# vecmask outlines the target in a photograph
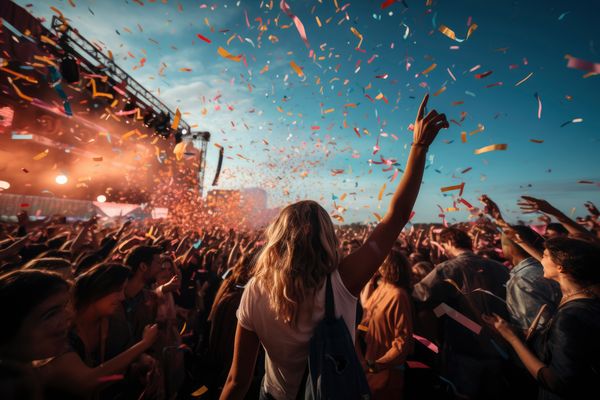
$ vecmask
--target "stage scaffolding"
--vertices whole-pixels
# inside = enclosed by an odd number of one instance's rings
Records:
[[[129,99],[134,101],[137,106],[144,109],[144,112],[152,112],[157,115],[163,113],[169,115],[172,121],[176,113],[168,107],[159,99],[144,87],[94,45],[86,39],[76,30],[67,25],[58,17],[54,16],[51,23],[52,34],[59,37],[59,45],[66,54],[70,54],[77,58],[81,67],[93,74],[102,74],[108,77],[111,85],[120,87]],[[188,132],[182,139],[193,143],[200,151],[200,155],[198,175],[198,185],[199,197],[203,196],[207,147],[210,137],[210,132],[194,132],[188,123],[181,119],[180,127]]]

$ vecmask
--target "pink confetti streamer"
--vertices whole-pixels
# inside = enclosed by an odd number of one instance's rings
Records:
[[[413,338],[420,342],[422,344],[430,350],[435,353],[439,353],[439,347],[427,339],[418,335],[414,334],[413,333]]]
[[[565,56],[568,60],[567,66],[568,68],[577,69],[593,73],[600,74],[600,63],[595,63],[591,62],[581,59],[569,56]]]
[[[310,48],[310,45],[308,41],[304,26],[300,19],[292,13],[288,5],[285,0],[281,0],[280,5],[281,10],[289,17],[292,19],[297,29],[300,36],[304,42],[307,48]]]
[[[457,322],[473,332],[478,335],[481,331],[482,327],[464,315],[453,308],[444,303],[442,303],[434,309],[433,312],[438,318],[445,314]]]

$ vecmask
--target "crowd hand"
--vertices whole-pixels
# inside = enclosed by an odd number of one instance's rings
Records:
[[[594,219],[598,219],[599,216],[600,218],[600,212],[596,206],[590,201],[589,201],[584,204],[587,209],[590,213],[591,215]]]
[[[518,244],[524,243],[524,241],[520,235],[513,229],[508,225],[507,225],[502,228],[502,231],[507,238],[512,241]]]
[[[169,281],[162,286],[162,291],[165,293],[175,292],[179,290],[181,285],[181,283],[180,278],[178,274],[175,274]]]
[[[158,336],[158,326],[157,324],[153,324],[151,325],[147,325],[144,329],[141,342],[148,348],[152,346],[156,340]]]
[[[496,314],[494,313],[490,315],[482,314],[482,318],[484,322],[488,324],[488,326],[496,332],[500,334],[506,341],[510,342],[515,339],[518,339],[518,336],[508,322]]]
[[[490,198],[486,195],[485,194],[481,196],[479,200],[484,204],[484,213],[488,214],[489,215],[494,219],[498,221],[503,221],[503,217],[502,216],[499,208],[497,204]]]
[[[433,141],[442,128],[449,128],[449,124],[444,113],[440,114],[435,110],[431,110],[425,117],[424,115],[429,97],[428,93],[424,97],[419,109],[414,125],[413,132],[413,144],[423,146],[427,148]]]
[[[525,213],[541,212],[547,214],[554,215],[558,210],[545,200],[532,197],[528,196],[521,196],[522,200],[518,204],[522,211]]]

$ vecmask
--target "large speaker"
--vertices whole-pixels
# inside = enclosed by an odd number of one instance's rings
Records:
[[[75,59],[71,56],[67,56],[63,58],[60,64],[60,71],[63,78],[66,82],[71,83],[76,83],[80,80],[79,73],[79,67]]]

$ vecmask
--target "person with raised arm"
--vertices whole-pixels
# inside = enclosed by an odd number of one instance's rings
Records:
[[[560,222],[568,232],[570,237],[579,238],[584,240],[593,241],[600,245],[600,241],[589,231],[575,221],[574,221],[565,214],[550,204],[548,201],[528,196],[521,196],[522,200],[518,204],[523,211],[527,213],[539,212],[553,216]]]
[[[484,320],[504,338],[512,347],[528,371],[537,381],[539,390],[538,399],[575,399],[592,398],[597,391],[600,374],[600,346],[597,341],[600,334],[600,300],[594,288],[600,284],[600,271],[596,263],[600,256],[600,247],[592,243],[570,238],[556,238],[546,241],[542,261],[544,277],[558,282],[562,293],[562,298],[557,312],[548,325],[535,339],[532,350],[506,320],[495,314],[483,316]]]
[[[284,208],[268,228],[265,234],[266,243],[256,261],[254,276],[247,284],[237,313],[238,319],[232,365],[220,399],[243,399],[251,382],[260,344],[264,346],[266,354],[265,366],[266,372],[261,389],[261,399],[296,399],[307,364],[308,346],[315,327],[325,315],[325,282],[330,275],[336,317],[342,317],[354,340],[357,297],[387,256],[401,231],[408,221],[421,184],[428,149],[440,130],[449,127],[446,116],[433,110],[424,115],[429,95],[425,95],[414,124],[413,140],[405,172],[392,198],[388,211],[363,244],[354,252],[342,258],[339,243],[330,217],[323,207],[313,201],[300,201]]]

